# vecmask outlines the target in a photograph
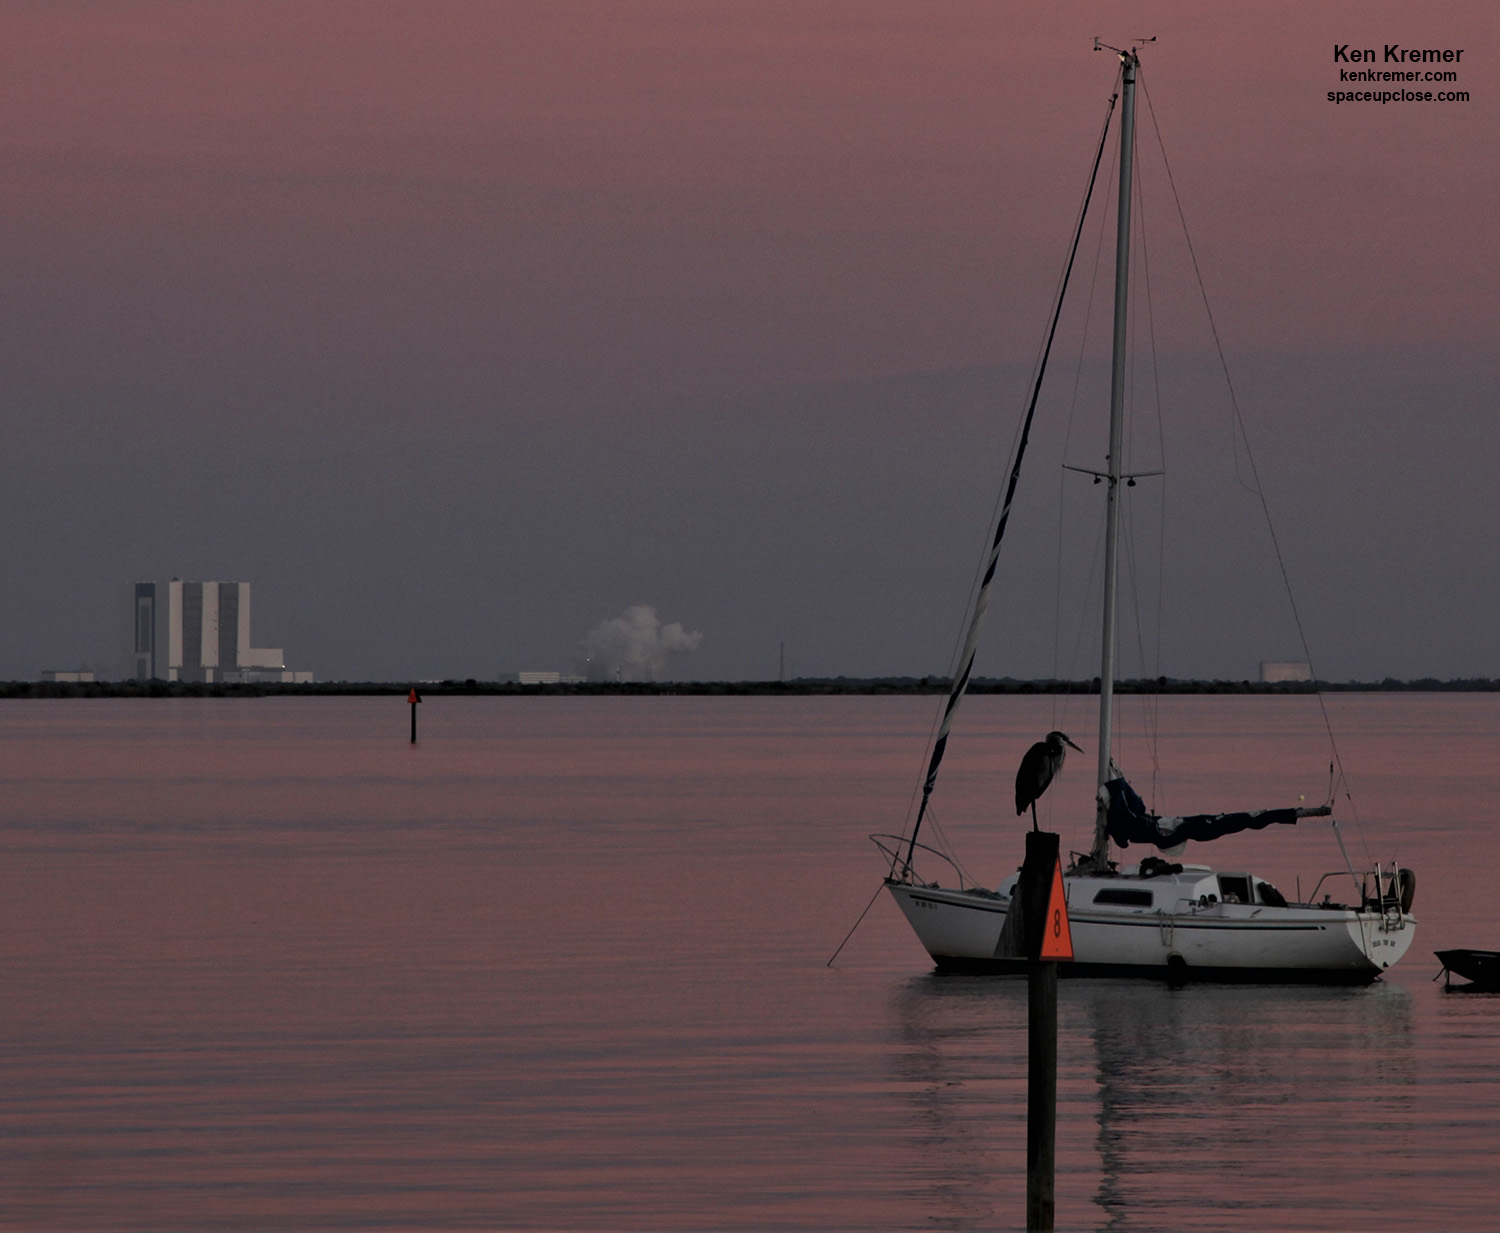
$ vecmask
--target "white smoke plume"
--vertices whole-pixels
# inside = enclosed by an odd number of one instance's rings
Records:
[[[657,681],[662,678],[669,656],[689,653],[699,649],[703,636],[701,632],[686,632],[679,622],[662,625],[653,606],[641,604],[630,607],[620,616],[601,623],[583,639],[582,648],[587,676],[592,680]]]

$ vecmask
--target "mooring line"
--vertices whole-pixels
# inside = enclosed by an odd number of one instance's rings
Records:
[[[876,890],[868,903],[826,964],[825,967],[831,967],[834,961],[862,922],[884,887],[884,882]]]

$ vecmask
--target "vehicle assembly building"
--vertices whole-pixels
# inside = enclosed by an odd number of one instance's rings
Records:
[[[127,584],[124,635],[126,647],[123,675],[127,679],[219,683],[311,683],[314,674],[285,668],[283,650],[251,647],[249,582],[187,582],[174,579],[168,583],[142,582]]]

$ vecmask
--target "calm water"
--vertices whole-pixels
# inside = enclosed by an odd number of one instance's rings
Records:
[[[1024,982],[938,977],[883,895],[831,970],[824,963],[877,888],[882,868],[866,833],[901,829],[935,699],[433,699],[422,706],[422,743],[410,748],[402,699],[0,703],[0,1226],[29,1229],[581,1228],[586,1229],[1015,1228],[1024,1223]],[[1500,945],[1499,695],[1334,697],[1329,702],[1355,799],[1340,805],[1351,852],[1416,868],[1420,938],[1406,962],[1370,989],[1194,988],[1064,981],[1060,995],[1059,1228],[1085,1230],[1495,1229],[1500,1226],[1500,997],[1443,994],[1432,949]],[[1124,741],[1126,767],[1171,810],[1322,800],[1330,755],[1315,701],[1180,697],[1146,717],[1159,742]],[[1006,802],[1019,753],[1053,725],[1093,750],[1086,700],[972,699],[939,791],[939,821],[976,875],[994,883],[1020,860],[1021,828]],[[1341,862],[1326,823],[1225,840],[1212,859],[1302,889]],[[1092,759],[1074,755],[1043,809],[1070,847],[1086,846]]]

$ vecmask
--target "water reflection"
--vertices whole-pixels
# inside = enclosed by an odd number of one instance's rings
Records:
[[[1406,989],[1384,983],[1361,989],[1208,986],[1173,989],[1149,982],[1064,982],[1060,992],[1058,1225],[1116,1230],[1307,1228],[1363,1210],[1376,1219],[1417,1133],[1413,1001]],[[915,1179],[935,1228],[1009,1227],[1024,1190],[1026,987],[1022,980],[928,976],[905,981],[894,993],[895,1076],[913,1111],[912,1139],[919,1161]]]
[[[452,699],[409,750],[404,701],[356,699],[15,703],[0,708],[0,1006],[0,1227],[29,1229],[494,1228],[686,1229],[883,1228],[1017,1229],[1024,1223],[1025,982],[930,976],[900,913],[872,911],[842,972],[823,963],[872,887],[856,851],[900,784],[892,775],[931,721],[928,699]],[[1413,954],[1384,985],[1364,990],[1233,989],[1063,983],[1058,1228],[1144,1231],[1408,1228],[1493,1233],[1500,1160],[1500,999],[1442,995],[1429,954]],[[1388,698],[1336,695],[1366,726],[1348,761],[1372,768],[1422,873],[1420,948],[1497,944],[1489,881],[1500,841],[1492,776],[1500,694]],[[1245,722],[1265,726],[1306,699],[1162,700],[1196,742],[1190,772],[1207,778],[1244,753]],[[1019,744],[1052,727],[1044,700],[975,698],[974,707]],[[965,809],[994,854],[992,778],[975,775]],[[1441,775],[1406,776],[1414,741]],[[1294,878],[1247,857],[1277,883]]]
[[[1024,1197],[1026,983],[1020,980],[929,973],[904,982],[895,990],[893,1018],[900,1044],[891,1054],[897,1085],[913,1111],[911,1139],[917,1158],[914,1183],[931,1227],[953,1229],[1009,1227],[1005,1185],[995,1186],[997,1172],[1003,1180],[1011,1157],[1020,1152],[1021,1185],[1016,1194]]]
[[[1413,1135],[1415,1073],[1411,997],[1404,989],[1383,984],[1364,989],[1190,987],[1178,989],[1123,981],[1071,987],[1067,1001],[1095,1054],[1100,1182],[1094,1200],[1108,1217],[1105,1229],[1153,1227],[1165,1212],[1210,1214],[1212,1223],[1225,1228],[1236,1210],[1261,1225],[1267,1209],[1279,1209],[1291,1223],[1306,1225],[1311,1211],[1344,1202],[1328,1190],[1333,1174]]]

